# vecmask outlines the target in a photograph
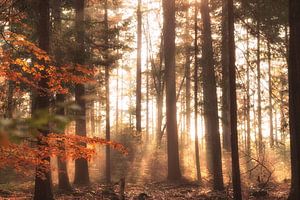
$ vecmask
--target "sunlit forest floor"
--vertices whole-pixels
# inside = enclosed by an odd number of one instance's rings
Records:
[[[167,166],[167,162],[165,140],[159,148],[154,142],[146,142],[142,143],[143,140],[131,134],[121,134],[112,139],[119,141],[127,147],[129,151],[127,157],[116,151],[112,150],[111,162],[112,162],[112,184],[105,184],[105,147],[98,148],[98,154],[93,157],[89,163],[89,169],[91,184],[86,187],[74,187],[72,192],[62,192],[57,189],[57,178],[56,159],[52,158],[52,176],[54,187],[55,199],[110,199],[119,200],[120,192],[120,179],[125,177],[125,193],[126,199],[140,200],[147,199],[159,200],[162,199],[178,200],[185,199],[232,199],[230,153],[223,151],[223,169],[225,189],[223,192],[218,192],[212,191],[211,177],[208,172],[205,155],[205,146],[200,145],[200,160],[202,183],[196,182],[196,171],[194,154],[193,141],[184,142],[180,141],[180,153],[182,174],[183,176],[182,180],[176,183],[166,182]],[[255,161],[256,157],[250,162],[245,155],[241,155],[241,173],[243,185],[243,191],[244,199],[287,199],[290,185],[289,176],[289,163],[287,153],[283,153],[278,149],[268,150],[264,153],[265,157],[261,164]],[[31,199],[33,195],[34,181],[31,176],[26,176],[17,174],[11,170],[7,169],[0,172],[0,199]],[[71,183],[74,176],[74,162],[68,162],[68,172]],[[148,140],[154,141],[154,137]],[[35,170],[31,169],[33,174]]]

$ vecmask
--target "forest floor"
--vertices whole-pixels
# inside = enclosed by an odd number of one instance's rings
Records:
[[[125,193],[125,199],[132,200],[203,200],[207,199],[212,200],[221,200],[232,199],[232,189],[226,188],[224,192],[214,192],[209,189],[209,187],[201,186],[194,182],[183,181],[177,183],[157,182],[146,184],[126,184]],[[94,184],[88,187],[80,187],[74,188],[74,190],[68,193],[63,193],[55,190],[55,199],[62,200],[92,200],[97,199],[102,200],[119,200],[120,194],[118,182],[114,185],[109,186],[102,184]],[[266,200],[287,199],[289,188],[289,183],[275,184],[270,183],[269,186],[262,190],[252,188],[243,193],[245,199],[262,199]],[[23,200],[32,199],[32,183],[25,183],[22,185],[17,186],[13,185],[0,185],[0,199],[15,200]]]

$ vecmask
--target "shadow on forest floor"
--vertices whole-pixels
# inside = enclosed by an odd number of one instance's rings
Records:
[[[231,199],[232,193],[231,189],[227,189],[223,192],[215,192],[211,191],[210,187],[204,185],[200,186],[196,182],[182,181],[177,183],[161,182],[156,182],[144,184],[126,184],[125,191],[126,199],[131,200],[185,200],[183,199],[192,200],[202,200],[206,199],[217,200],[222,200]],[[55,199],[64,200],[71,200],[76,199],[81,200],[92,200],[96,199],[111,200],[120,200],[119,195],[119,186],[117,182],[115,185],[108,186],[103,184],[94,184],[88,187],[78,187],[69,193],[62,193],[55,190]],[[254,191],[244,193],[245,199],[265,199],[263,200],[287,199],[289,187],[289,183],[285,183],[281,184],[271,184],[267,188],[265,192]],[[17,192],[10,190],[9,187],[4,188],[2,184],[0,191],[0,199],[31,199],[33,190],[29,187],[25,187]]]

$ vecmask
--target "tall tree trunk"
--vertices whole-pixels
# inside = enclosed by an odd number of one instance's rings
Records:
[[[257,23],[257,28],[256,32],[257,36],[257,96],[258,94],[257,99],[258,106],[257,104],[257,108],[258,132],[258,150],[259,156],[262,156],[263,147],[262,128],[262,124],[261,97],[261,65],[260,67],[261,62],[260,53],[261,55],[260,46],[260,4],[260,0],[257,0],[257,18],[258,16]]]
[[[34,196],[34,200],[52,200],[53,198],[52,186],[50,166],[50,157],[47,157],[42,160],[48,163],[49,170],[45,171],[44,166],[37,165],[36,169],[35,185]],[[38,25],[38,44],[40,48],[46,52],[49,52],[49,45],[50,17],[49,4],[49,0],[38,0],[38,12],[39,16]],[[37,92],[35,102],[35,104],[32,108],[32,113],[34,113],[42,110],[48,113],[49,111],[49,95],[42,92]],[[40,88],[48,89],[48,79],[45,77],[43,77],[38,84]],[[49,124],[39,130],[41,135],[46,136],[49,134]],[[39,146],[45,145],[39,141]],[[43,75],[45,75],[46,71],[42,71]],[[44,174],[44,177],[41,177],[40,174]]]
[[[238,142],[237,119],[237,105],[236,82],[235,59],[235,52],[234,29],[234,11],[233,0],[227,0],[228,12],[228,43],[229,71],[230,105],[230,114],[231,136],[231,150],[232,154],[231,158],[232,162],[232,179],[234,195],[234,200],[242,200],[241,185],[240,175],[239,154]]]
[[[191,55],[190,44],[189,41],[186,45],[186,55],[185,66],[186,84],[186,89],[185,87],[186,93],[185,91],[186,97],[185,105],[186,109],[186,132],[185,136],[188,137],[188,135],[190,135],[191,114],[191,73]],[[188,39],[189,35],[189,9],[187,9],[186,14],[186,21],[185,34]]]
[[[246,87],[247,97],[246,101],[247,101],[246,109],[247,117],[246,115],[247,131],[247,136],[246,147],[246,151],[249,156],[251,156],[251,127],[250,123],[251,119],[250,117],[251,107],[250,101],[251,103],[250,90],[250,70],[249,57],[250,59],[249,50],[249,31],[247,28],[246,49],[247,69],[246,82],[247,86]]]
[[[207,147],[208,163],[212,165],[213,181],[213,186],[215,190],[222,190],[224,189],[222,169],[222,162],[221,149],[220,136],[218,122],[218,108],[217,101],[216,84],[214,68],[214,63],[212,42],[211,23],[209,12],[208,0],[201,0],[201,12],[203,23],[203,50],[202,54],[203,60],[203,70],[202,74],[203,84],[204,106],[205,124],[207,135]]]
[[[270,44],[271,46],[269,39],[267,42],[267,48],[268,62],[268,66],[269,88],[269,112],[270,130],[270,147],[272,148],[274,145],[274,141],[273,124],[273,113],[272,96],[272,75],[271,68],[272,70],[271,61],[271,49]]]
[[[300,54],[300,2],[296,0],[290,0],[289,9],[290,38],[289,45],[289,60],[288,64],[289,92],[289,118],[290,134],[291,156],[291,188],[289,198],[289,200],[296,200],[300,199],[300,136],[300,124],[299,122],[300,114]]]
[[[222,132],[223,148],[228,151],[230,151],[230,124],[229,97],[229,69],[228,64],[229,66],[228,47],[228,23],[227,2],[223,0],[222,11],[222,52],[221,56],[222,68]]]
[[[195,117],[194,115],[195,134],[195,151],[197,176],[197,180],[200,181],[201,181],[200,161],[199,150],[198,128],[198,80],[198,70],[199,72],[198,57],[199,52],[198,43],[198,19],[197,21],[198,13],[198,2],[199,1],[195,0],[195,7],[194,26],[195,35],[194,44],[194,50],[195,56],[194,54],[195,60],[194,73],[194,111]]]
[[[109,141],[110,139],[110,84],[109,86],[110,82],[109,80],[110,78],[110,74],[109,70],[110,66],[108,59],[109,56],[108,53],[109,38],[108,38],[107,34],[106,34],[104,39],[105,39],[105,45],[106,49],[104,50],[105,68],[105,81],[106,101],[106,140]],[[109,183],[111,182],[111,154],[109,145],[106,145],[106,171],[105,169],[106,182]],[[108,33],[109,28],[108,21],[108,1],[106,0],[104,2],[104,7],[105,11],[104,16],[104,24],[106,33],[107,33]]]
[[[62,159],[62,155],[57,157],[58,177],[58,188],[61,190],[69,191],[72,189],[70,183],[68,174],[67,169],[67,165],[66,161]],[[61,0],[56,0],[58,1],[53,1],[53,16],[54,20],[53,25],[53,30],[56,35],[56,38],[60,38],[61,36]],[[65,101],[65,95],[63,94],[57,94],[56,97],[56,102],[58,106],[56,113],[56,115],[64,117],[65,115],[65,110],[63,105]],[[60,67],[62,63],[62,51],[60,45],[57,45],[55,48],[54,54],[57,66]],[[64,134],[64,130],[61,130],[61,134]]]
[[[83,65],[85,61],[84,54],[85,56],[84,39],[84,12],[85,0],[75,0],[75,22],[76,34],[77,50],[74,58],[75,64]],[[76,104],[80,107],[80,110],[76,112],[76,125],[75,130],[78,135],[82,136],[86,136],[86,103],[84,98],[85,94],[85,86],[82,84],[75,84],[75,100]],[[74,184],[81,185],[87,185],[89,182],[89,178],[88,163],[86,159],[81,158],[75,160],[75,173]]]
[[[141,100],[142,96],[141,89],[142,76],[141,71],[141,58],[142,38],[142,21],[141,4],[141,0],[138,0],[137,17],[137,61],[136,80],[136,129],[138,133],[141,133]]]
[[[177,129],[176,110],[176,86],[175,63],[175,53],[176,49],[175,44],[175,0],[163,0],[163,7],[164,27],[163,29],[164,45],[165,71],[166,71],[165,77],[166,81],[166,117],[167,143],[168,165],[168,180],[179,180],[181,177],[181,173],[179,163],[178,135]]]
[[[7,81],[8,85],[7,92],[6,107],[5,114],[5,118],[11,119],[13,116],[13,101],[14,103],[13,99],[14,87],[14,82],[10,80]]]

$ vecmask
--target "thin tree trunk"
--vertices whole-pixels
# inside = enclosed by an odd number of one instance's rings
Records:
[[[268,65],[269,87],[269,112],[270,134],[270,146],[272,149],[274,145],[274,141],[273,124],[273,116],[272,93],[272,82],[271,61],[271,55],[270,44],[271,46],[269,39],[267,42],[267,46],[268,54],[267,52],[268,58]]]
[[[141,128],[141,100],[142,96],[141,89],[142,76],[141,71],[141,59],[142,39],[142,21],[141,4],[141,0],[138,0],[137,17],[137,62],[136,81],[136,129],[138,133],[141,133],[142,129]]]
[[[249,156],[251,156],[251,127],[250,123],[251,119],[250,117],[251,107],[250,101],[251,103],[250,90],[250,72],[249,57],[250,59],[249,52],[249,30],[247,29],[246,47],[247,49],[246,48],[247,69],[247,73],[246,82],[247,86],[246,90],[247,94],[247,100],[246,98],[247,103],[246,107],[247,117],[247,136],[246,147],[246,151]]]
[[[190,56],[191,56],[190,44],[188,43],[186,46],[186,55],[185,66],[186,84],[186,106],[185,104],[186,110],[186,131],[185,135],[187,138],[189,134],[190,136],[191,110],[191,70],[191,60]],[[189,11],[187,8],[186,15],[186,25],[185,29],[186,31],[185,33],[186,37],[189,37],[189,15]]]
[[[166,83],[166,119],[167,127],[166,125],[167,133],[167,144],[168,166],[168,179],[173,181],[174,180],[179,180],[181,177],[181,173],[179,163],[178,135],[177,127],[176,110],[176,86],[175,63],[175,53],[176,49],[175,44],[175,0],[163,0],[163,6],[164,26],[163,30],[164,46],[165,69],[166,73],[165,75]]]
[[[110,94],[110,85],[109,87],[110,81],[109,82],[110,77],[110,73],[109,70],[110,66],[108,62],[108,37],[106,34],[105,39],[105,44],[106,48],[104,52],[104,58],[106,63],[105,68],[105,84],[106,98],[105,102],[106,108],[106,140],[109,141],[110,141]],[[109,145],[106,145],[106,171],[105,169],[106,182],[109,183],[111,182],[111,154]],[[105,12],[104,17],[104,22],[105,30],[107,33],[109,28],[108,23],[108,2],[109,1],[105,0],[104,5]]]
[[[195,59],[194,74],[194,113],[195,137],[195,151],[197,176],[197,180],[200,181],[201,181],[200,161],[199,150],[198,128],[198,80],[198,70],[199,72],[198,57],[199,52],[198,43],[198,19],[197,21],[198,13],[198,4],[197,0],[195,0],[195,7],[194,26],[195,35],[194,44],[194,50],[195,56],[194,54]]]
[[[257,25],[257,48],[257,96],[257,101],[258,105],[257,108],[258,132],[258,150],[259,156],[262,156],[263,149],[262,126],[262,120],[261,101],[261,65],[260,67],[261,63],[260,53],[261,55],[260,46],[260,20],[259,18],[260,12],[259,13],[260,8],[260,0],[257,0],[257,18],[258,16]]]
[[[231,135],[231,150],[232,154],[231,158],[232,162],[232,178],[234,198],[236,200],[242,200],[241,185],[240,175],[239,154],[238,141],[237,118],[237,105],[236,82],[235,59],[235,52],[234,29],[234,11],[233,0],[227,0],[228,5],[228,40],[229,70],[230,102],[230,113]]]

